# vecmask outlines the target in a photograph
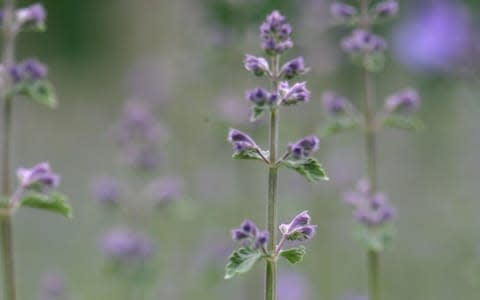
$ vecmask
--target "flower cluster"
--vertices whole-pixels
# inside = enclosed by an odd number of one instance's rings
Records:
[[[287,50],[293,47],[293,43],[290,37],[292,33],[292,28],[290,24],[286,23],[286,18],[277,11],[273,11],[266,19],[260,27],[260,35],[262,42],[261,46],[269,56],[272,56],[284,53]]]
[[[289,144],[289,151],[294,159],[299,160],[304,159],[310,157],[312,153],[317,151],[319,147],[319,139],[315,136],[307,136],[293,143]]]
[[[48,70],[47,66],[35,59],[31,58],[25,60],[10,68],[9,72],[11,78],[14,83],[18,83],[24,81],[30,81],[41,80],[46,78],[48,74]]]
[[[354,191],[348,192],[345,196],[345,202],[354,208],[353,216],[357,221],[367,226],[379,226],[387,223],[394,219],[396,215],[395,209],[389,204],[386,196],[382,193],[372,193],[369,182],[365,180],[361,180],[357,185]]]
[[[322,100],[325,111],[328,113],[328,116],[336,117],[343,116],[349,113],[353,113],[353,106],[351,102],[346,98],[340,95],[333,91],[325,91],[322,96]]]
[[[102,239],[100,245],[101,250],[107,259],[120,264],[142,263],[150,259],[153,255],[153,244],[143,233],[137,232],[127,228],[117,228],[107,233]]]
[[[159,166],[161,155],[158,144],[164,132],[162,127],[155,117],[149,104],[138,100],[129,100],[126,104],[120,121],[116,129],[116,137],[117,141],[120,146],[127,164],[133,168],[138,170],[151,171]]]
[[[19,168],[17,171],[17,175],[19,183],[20,188],[24,190],[34,190],[38,192],[44,193],[48,193],[49,191],[58,187],[60,180],[60,176],[52,171],[48,162],[43,162],[36,165],[31,168]]]
[[[384,105],[384,109],[389,113],[403,113],[410,114],[415,112],[419,109],[420,102],[418,93],[414,89],[408,88],[398,92],[387,97]]]
[[[235,241],[240,241],[244,247],[250,247],[254,249],[261,249],[265,250],[264,248],[268,240],[268,232],[264,231],[259,231],[256,225],[252,221],[248,220],[244,220],[239,228],[234,229],[231,231],[232,239]]]
[[[311,218],[307,211],[303,211],[297,215],[292,219],[290,223],[286,224],[280,224],[279,229],[285,239],[291,241],[302,241],[311,240],[315,233],[317,225],[311,225]]]
[[[17,10],[17,19],[19,23],[19,26],[26,25],[31,25],[39,29],[43,29],[45,26],[46,16],[46,12],[42,4],[33,4],[33,5],[23,8]]]

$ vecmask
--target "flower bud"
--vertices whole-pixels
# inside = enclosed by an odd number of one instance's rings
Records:
[[[419,97],[417,92],[413,89],[407,88],[389,96],[387,98],[384,105],[385,110],[390,113],[413,113],[417,111],[419,107],[420,103]]]
[[[59,174],[53,173],[48,162],[44,162],[36,165],[29,169],[25,168],[21,168],[17,169],[17,175],[20,185],[27,189],[33,189],[37,190],[41,192],[46,192],[53,188],[57,188],[59,184],[60,178]]]
[[[310,99],[310,92],[306,86],[306,82],[296,83],[290,88],[287,82],[282,82],[279,87],[281,93],[284,95],[281,104],[287,106],[296,104],[300,102],[308,102]]]
[[[293,158],[298,160],[303,159],[309,157],[312,153],[317,151],[319,147],[319,139],[315,136],[307,136],[293,143],[289,144],[289,150]]]
[[[281,76],[286,79],[289,80],[299,75],[303,75],[309,71],[309,68],[305,67],[304,58],[302,57],[298,57],[294,59],[287,62],[282,66],[281,71]]]
[[[227,140],[231,143],[235,151],[238,152],[244,151],[248,149],[253,149],[257,148],[257,146],[253,139],[246,134],[236,129],[231,128],[229,132]]]
[[[330,12],[333,18],[334,18],[341,21],[345,21],[349,20],[354,17],[358,14],[358,12],[356,8],[350,5],[345,4],[340,2],[335,2],[331,4],[330,8]]]
[[[271,71],[269,71],[269,66],[267,60],[262,57],[257,57],[247,54],[245,55],[244,64],[245,68],[252,73],[257,76],[263,76],[266,72],[267,74]]]
[[[22,25],[27,24],[31,24],[40,29],[44,28],[46,17],[46,12],[42,4],[33,4],[33,5],[23,8],[18,9],[17,12],[17,18],[18,22]]]

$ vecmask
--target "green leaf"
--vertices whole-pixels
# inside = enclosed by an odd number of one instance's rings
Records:
[[[355,128],[359,125],[358,121],[353,119],[349,117],[341,117],[339,118],[335,118],[328,121],[326,125],[322,127],[320,135],[324,138],[338,133],[344,131]]]
[[[317,182],[321,180],[329,180],[328,176],[327,176],[325,171],[319,162],[314,158],[311,157],[303,160],[282,160],[282,164],[291,169],[297,172],[301,175],[305,177],[309,182]]]
[[[235,159],[250,160],[261,160],[263,161],[262,157],[258,154],[256,150],[252,149],[248,149],[240,152],[236,152],[231,156]],[[260,150],[265,157],[268,158],[269,156],[269,151],[266,151]]]
[[[280,251],[280,255],[287,259],[290,263],[295,264],[301,262],[303,259],[304,254],[305,256],[306,251],[304,246],[300,246],[298,247]]]
[[[251,112],[250,121],[253,122],[257,120],[262,117],[265,112],[267,111],[267,107],[266,106],[262,106],[254,105],[253,107],[252,105]]]
[[[380,71],[384,68],[385,60],[385,56],[381,53],[371,53],[373,54],[368,54],[363,57],[363,65],[368,71],[372,72],[376,72]]]
[[[417,131],[415,132],[421,131],[425,129],[425,125],[424,124],[421,120],[411,116],[407,116],[398,114],[388,114],[383,120],[383,126],[391,128],[401,129],[411,131]]]
[[[227,263],[226,268],[225,279],[229,279],[233,277],[238,274],[242,274],[248,272],[263,255],[259,250],[255,250],[251,248],[241,248],[231,254]]]
[[[68,202],[67,197],[60,193],[56,192],[47,195],[36,192],[29,192],[22,198],[21,202],[21,206],[50,211],[51,212],[57,213],[71,219],[72,217],[72,209]]]
[[[393,239],[394,235],[394,230],[393,225],[390,223],[382,226],[376,226],[368,227],[364,225],[360,225],[355,228],[354,233],[354,237],[359,240],[364,242],[367,245],[368,249],[372,250],[378,253],[383,252]]]
[[[28,97],[35,102],[46,106],[51,109],[56,108],[58,104],[55,93],[54,89],[50,82],[46,80],[37,80],[33,81],[29,80],[30,81],[21,82],[14,87],[13,91],[15,94],[24,95]]]

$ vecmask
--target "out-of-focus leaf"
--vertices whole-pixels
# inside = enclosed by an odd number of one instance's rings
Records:
[[[235,159],[250,160],[261,160],[263,161],[260,155],[253,149],[248,149],[240,152],[236,152],[231,156]],[[265,157],[268,158],[269,156],[269,151],[266,151],[260,150]]]
[[[335,118],[328,121],[321,129],[321,131],[320,136],[324,138],[341,132],[356,128],[359,124],[358,121],[350,117],[338,117],[340,118]]]
[[[253,107],[252,105],[251,112],[250,121],[253,122],[257,120],[262,117],[265,112],[267,111],[268,107],[266,106],[262,106],[254,105]]]
[[[51,109],[56,108],[58,104],[54,88],[50,82],[46,80],[37,80],[33,81],[30,80],[18,83],[13,89],[14,94],[22,95],[26,96],[35,102],[46,106]]]
[[[373,54],[368,54],[363,57],[363,65],[368,71],[373,72],[378,72],[382,70],[383,70],[385,62],[385,57],[383,53],[371,53]]]
[[[325,171],[319,162],[313,157],[311,157],[301,160],[283,160],[282,163],[285,166],[297,172],[301,175],[305,177],[309,182],[317,182],[321,180],[329,180],[328,176],[327,176]]]
[[[412,116],[407,116],[396,114],[390,114],[383,118],[383,126],[386,127],[406,130],[411,131],[417,131],[415,132],[421,131],[425,129],[425,124],[419,119]]]
[[[56,192],[49,194],[43,194],[35,192],[28,192],[21,200],[21,206],[50,211],[51,212],[59,214],[71,219],[72,217],[72,209],[68,202],[68,200],[66,196],[60,193]]]
[[[298,247],[285,250],[282,250],[280,253],[281,256],[287,259],[290,263],[295,264],[301,262],[303,259],[304,254],[305,256],[306,251],[304,246],[300,246]]]
[[[383,252],[388,245],[392,242],[394,235],[394,230],[392,224],[388,224],[381,226],[369,227],[362,225],[357,226],[354,231],[354,237],[359,240],[363,242],[367,245],[368,249],[372,250],[378,253]]]

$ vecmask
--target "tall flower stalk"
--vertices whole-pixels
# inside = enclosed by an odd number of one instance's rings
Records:
[[[350,101],[335,92],[329,91],[325,92],[323,98],[325,108],[328,113],[329,121],[324,134],[333,133],[360,125],[363,130],[365,142],[366,164],[366,179],[360,181],[354,191],[346,194],[345,201],[354,208],[354,217],[361,224],[355,234],[367,243],[368,294],[370,300],[381,300],[380,277],[380,255],[392,237],[392,221],[395,216],[395,210],[389,203],[386,196],[378,191],[377,168],[377,132],[384,127],[388,127],[415,130],[421,129],[422,123],[411,115],[419,106],[418,94],[413,89],[406,89],[387,97],[383,107],[379,112],[376,107],[374,74],[383,69],[385,58],[384,53],[387,47],[385,40],[372,32],[372,26],[383,20],[396,15],[398,11],[398,3],[394,0],[384,0],[374,4],[369,0],[360,0],[359,8],[340,2],[336,2],[331,5],[331,12],[334,18],[341,23],[352,25],[356,27],[350,36],[343,39],[341,45],[343,50],[349,54],[354,62],[361,67],[363,108],[359,112]]]
[[[251,121],[255,121],[265,115],[269,117],[269,131],[268,150],[264,151],[250,136],[236,129],[231,129],[228,135],[228,141],[232,144],[234,151],[233,157],[237,159],[258,160],[263,162],[268,168],[268,186],[266,206],[266,231],[260,231],[252,221],[245,220],[240,227],[232,231],[232,239],[241,242],[242,247],[231,255],[227,264],[225,278],[230,278],[237,274],[246,273],[260,260],[265,260],[265,300],[276,300],[276,270],[278,258],[285,257],[290,263],[296,263],[300,261],[305,253],[305,248],[301,246],[294,248],[284,249],[290,241],[305,241],[311,239],[315,232],[315,226],[310,223],[311,218],[307,211],[302,212],[295,216],[289,224],[283,224],[278,227],[282,236],[277,240],[278,174],[280,167],[284,166],[297,172],[310,181],[328,180],[323,169],[316,159],[311,156],[319,148],[319,139],[314,136],[307,136],[289,145],[283,154],[279,155],[279,129],[280,109],[309,101],[310,95],[305,82],[301,82],[290,85],[289,81],[308,72],[302,57],[297,57],[281,65],[281,58],[293,45],[291,38],[292,28],[277,10],[268,15],[260,29],[261,45],[269,59],[254,56],[249,54],[245,55],[244,64],[246,70],[259,77],[267,77],[271,85],[270,89],[258,87],[246,93],[246,97],[252,108]]]
[[[0,69],[1,77],[0,87],[1,89],[3,125],[2,140],[1,172],[2,180],[1,188],[2,198],[0,202],[0,233],[3,269],[4,295],[4,300],[16,300],[16,292],[12,221],[13,216],[21,206],[25,206],[52,211],[71,218],[71,209],[65,196],[55,191],[59,183],[59,176],[51,171],[49,163],[40,163],[29,169],[21,168],[17,169],[18,184],[16,189],[12,191],[12,162],[11,158],[13,103],[20,94],[33,101],[51,108],[57,104],[52,85],[47,80],[47,67],[34,59],[27,59],[17,64],[15,60],[16,37],[23,30],[44,30],[46,13],[42,5],[36,4],[23,8],[17,9],[15,0],[5,0],[0,19],[4,45]]]

